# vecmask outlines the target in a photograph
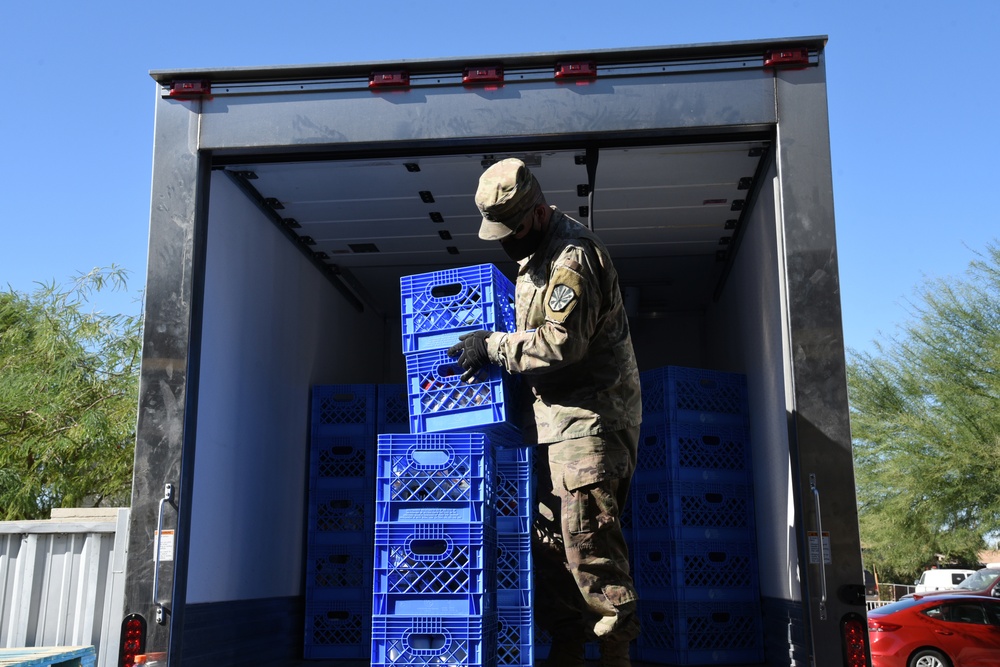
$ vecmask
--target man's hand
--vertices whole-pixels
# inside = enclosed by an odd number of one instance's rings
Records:
[[[448,356],[458,359],[458,363],[464,370],[461,378],[462,382],[470,383],[480,369],[489,364],[486,341],[493,332],[483,330],[479,330],[464,334],[459,337],[459,342],[448,349]]]

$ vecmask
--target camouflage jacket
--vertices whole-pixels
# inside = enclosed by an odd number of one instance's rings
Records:
[[[616,271],[605,245],[586,227],[554,208],[549,226],[538,250],[520,263],[515,289],[517,332],[496,334],[487,339],[487,350],[491,360],[513,374],[520,374],[533,396],[533,420],[525,419],[525,442],[550,443],[638,425],[642,421],[639,377]]]

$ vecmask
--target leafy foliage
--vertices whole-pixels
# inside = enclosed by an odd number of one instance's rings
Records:
[[[103,290],[124,290],[128,273],[114,266],[78,275],[70,286],[42,285],[29,296],[12,290],[0,293],[0,520],[47,518],[51,507],[77,507],[104,504],[127,505],[129,501],[137,408],[142,316],[108,315],[89,309],[89,298]]]
[[[876,345],[876,354],[849,353],[848,377],[862,538],[867,550],[866,561],[895,576],[896,581],[910,581],[940,556],[947,562],[976,564],[985,537],[1000,530],[1000,246],[992,245],[970,265],[963,279],[927,281],[919,290],[911,321],[901,327],[897,336]]]

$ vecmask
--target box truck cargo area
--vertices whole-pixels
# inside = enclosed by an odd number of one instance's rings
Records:
[[[463,70],[457,62],[408,63],[409,87],[373,91],[367,84],[376,66],[153,73],[159,84],[144,358],[125,612],[148,619],[147,646],[188,664],[225,664],[247,650],[257,664],[296,664],[301,659],[310,390],[314,384],[403,383],[406,377],[401,341],[400,276],[492,262],[512,279],[517,269],[496,244],[480,241],[473,197],[480,173],[493,161],[514,155],[528,162],[551,203],[596,230],[612,252],[621,279],[640,370],[677,365],[744,373],[748,384],[760,589],[767,664],[842,665],[846,622],[864,622],[864,595],[851,462],[828,145],[821,37],[799,40],[590,54],[598,75],[570,85],[551,79],[551,66],[576,54],[504,58],[507,77],[501,86],[469,88],[449,72]],[[767,55],[791,44],[805,48],[807,62],[789,70],[766,67]],[[177,81],[200,81],[209,94],[174,95]],[[155,535],[176,530],[171,550],[152,549]],[[162,504],[166,482],[176,493]]]

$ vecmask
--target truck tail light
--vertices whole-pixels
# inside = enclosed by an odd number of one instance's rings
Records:
[[[561,62],[556,65],[555,74],[555,79],[589,79],[596,78],[597,74],[597,67],[595,62],[591,61],[573,61],[571,62]]]
[[[409,88],[410,80],[409,72],[405,70],[395,70],[393,71],[382,71],[374,72],[369,76],[369,89],[386,88]]]
[[[134,667],[138,655],[145,653],[147,624],[144,618],[137,614],[130,614],[123,619],[120,641],[118,667]]]
[[[848,614],[841,620],[841,631],[843,647],[844,663],[846,667],[866,667],[869,663],[867,658],[868,654],[868,635],[864,617],[857,614]]]
[[[208,96],[211,92],[211,82],[204,80],[197,80],[195,81],[175,81],[171,83],[168,95],[170,98],[183,100],[190,99],[196,99],[201,97]]]
[[[808,48],[792,48],[788,49],[767,51],[764,66],[766,68],[772,68],[783,67],[781,68],[796,67],[801,68],[809,65],[809,52]]]
[[[463,84],[468,85],[479,85],[481,84],[489,86],[492,84],[499,85],[503,83],[504,79],[503,68],[499,65],[489,65],[491,66],[471,67],[465,68],[463,74]]]

